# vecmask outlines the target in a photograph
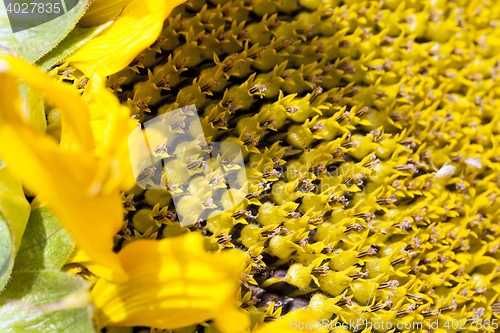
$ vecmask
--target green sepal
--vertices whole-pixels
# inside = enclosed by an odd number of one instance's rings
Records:
[[[5,163],[0,160],[0,290],[2,290],[8,280],[13,267],[16,254],[20,246],[22,237],[30,214],[30,206],[25,197],[23,189],[20,180],[15,177],[10,171]]]
[[[71,254],[74,248],[74,243],[55,217],[46,207],[40,206],[32,209],[29,219],[15,262],[13,271],[57,270],[61,269]]]

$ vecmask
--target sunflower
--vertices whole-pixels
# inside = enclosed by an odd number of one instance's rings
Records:
[[[130,120],[130,110],[119,103],[118,99],[102,86],[102,78],[126,67],[139,51],[148,46],[158,37],[165,19],[176,4],[159,1],[95,1],[80,22],[81,27],[113,23],[104,33],[93,39],[68,59],[91,77],[82,96],[71,86],[55,81],[35,67],[11,56],[0,59],[2,67],[1,82],[3,100],[0,131],[3,139],[11,144],[0,147],[3,161],[13,173],[3,174],[5,181],[19,197],[11,205],[24,213],[4,211],[6,217],[15,216],[17,220],[7,221],[13,235],[26,224],[26,202],[19,190],[19,179],[29,192],[37,196],[36,201],[50,208],[68,231],[78,248],[68,261],[84,258],[85,267],[93,273],[95,284],[92,288],[91,299],[95,309],[94,322],[97,329],[109,326],[149,326],[174,329],[213,319],[222,332],[242,332],[247,326],[248,318],[236,308],[236,292],[244,261],[240,253],[208,253],[203,247],[203,237],[198,234],[185,235],[160,241],[144,240],[133,242],[118,253],[113,252],[113,237],[123,225],[121,192],[132,185],[128,152],[127,137],[137,124]],[[17,93],[19,81],[41,93],[62,123],[60,136],[56,139],[35,126],[32,117],[35,113],[23,104]],[[39,306],[42,311],[58,310],[62,308],[83,307],[88,303],[88,297],[81,297],[78,293],[58,302],[63,306]],[[20,246],[18,240],[13,238],[13,255]],[[108,52],[110,47],[119,48],[122,54]],[[22,301],[4,300],[8,304],[13,303],[23,307]],[[8,323],[5,327],[17,327],[15,323]],[[12,283],[6,287],[8,296]],[[99,50],[107,56],[98,55]]]
[[[1,328],[14,329],[28,327],[83,327],[104,332],[258,332],[312,331],[317,332],[418,332],[454,330],[458,323],[479,331],[495,331],[500,312],[498,278],[498,150],[500,117],[495,110],[500,57],[497,53],[499,6],[494,2],[437,1],[196,0],[184,1],[94,0],[75,7],[76,18],[63,39],[54,40],[50,50],[37,57],[26,57],[26,47],[3,45],[10,54],[0,57],[0,184],[0,242],[6,250],[1,252],[0,298]],[[221,147],[234,147],[244,165]]]

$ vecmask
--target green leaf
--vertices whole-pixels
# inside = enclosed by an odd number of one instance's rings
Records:
[[[34,127],[43,132],[46,132],[47,124],[45,116],[45,109],[44,98],[43,94],[39,91],[30,87],[24,83],[19,84],[19,90],[21,105],[21,109],[22,113],[27,121],[31,123]]]
[[[72,31],[78,21],[84,14],[90,4],[91,0],[79,0],[76,6],[65,14],[50,21],[32,28],[18,32],[13,33],[5,6],[4,1],[0,1],[0,40],[3,48],[11,49],[18,53],[21,57],[31,62],[35,62],[53,49]]]
[[[0,287],[3,287],[7,281],[12,267],[11,263],[13,262],[12,257],[12,241],[10,235],[10,231],[0,214]]]
[[[89,284],[84,280],[76,276],[56,271],[26,271],[12,273],[11,281],[0,295],[0,302],[4,303],[0,308],[0,332],[47,333],[60,332],[73,333],[95,333],[92,320],[93,311],[90,294],[88,290]]]
[[[7,282],[13,266],[15,257],[20,245],[22,236],[24,232],[28,219],[30,211],[30,206],[25,197],[20,180],[15,177],[7,167],[5,163],[0,162],[0,289],[1,291]]]
[[[114,21],[111,21],[97,27],[83,28],[77,27],[53,50],[37,62],[37,65],[41,67],[44,71],[48,70],[55,65],[60,63],[73,54],[85,44],[100,34],[112,25]]]
[[[58,270],[64,265],[74,248],[73,242],[67,233],[59,223],[52,213],[45,207],[41,206],[32,209],[27,226],[22,239],[21,245],[17,254],[13,271],[17,271],[54,270]]]

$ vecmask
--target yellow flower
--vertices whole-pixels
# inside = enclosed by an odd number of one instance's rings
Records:
[[[125,6],[116,20],[106,32],[89,42],[67,60],[73,66],[78,68],[88,75],[96,73],[103,77],[113,74],[127,67],[138,55],[142,51],[155,42],[162,30],[164,21],[175,7],[186,0],[132,0]],[[84,16],[84,24],[101,23],[103,18],[119,10],[120,6],[128,2],[121,0],[101,0],[90,6],[89,13]]]
[[[101,85],[99,77],[94,77],[82,99],[71,86],[57,82],[32,65],[13,57],[1,57],[0,65],[0,156],[19,177],[28,189],[41,197],[59,218],[77,244],[93,263],[88,268],[101,277],[92,293],[97,310],[97,322],[102,325],[136,325],[175,328],[214,319],[222,332],[239,332],[247,326],[248,317],[236,309],[236,293],[244,259],[235,253],[223,254],[209,254],[203,248],[203,236],[194,234],[159,241],[143,240],[130,243],[117,254],[112,251],[114,234],[122,227],[123,213],[120,191],[127,185],[131,171],[128,154],[127,137],[131,129],[128,109],[120,105],[116,97]],[[19,79],[44,92],[47,99],[62,112],[63,123],[61,143],[31,126],[22,116],[16,89]]]

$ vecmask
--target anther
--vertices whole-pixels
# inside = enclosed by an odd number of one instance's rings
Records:
[[[370,309],[371,312],[375,312],[385,308],[385,307],[393,305],[391,301],[387,301],[382,303],[381,303],[377,305],[371,306]]]
[[[267,90],[266,86],[262,84],[256,84],[254,87],[249,89],[249,91],[251,94],[260,93],[265,93]],[[262,96],[261,97],[262,99]]]
[[[374,214],[367,212],[365,213],[360,213],[354,214],[355,217],[360,218],[366,221],[366,222],[370,222],[371,221],[375,218],[375,214]]]
[[[391,195],[389,198],[383,199],[377,199],[376,202],[377,204],[382,205],[388,205],[393,203],[397,201],[395,198],[395,195]]]
[[[368,169],[373,170],[379,165],[380,161],[381,160],[375,159],[373,159],[373,160],[369,162],[364,164],[363,167],[368,168]]]
[[[329,268],[328,266],[324,266],[322,267],[318,267],[314,268],[311,270],[311,274],[317,277],[324,276],[329,272]]]
[[[410,294],[406,294],[407,297],[417,302],[422,302],[423,298],[422,296]]]
[[[199,46],[203,44],[207,41],[211,34],[210,33],[206,34],[203,32],[199,37],[198,35],[197,41],[197,45]]]
[[[133,67],[138,65],[138,64],[144,60],[144,54],[142,54],[138,56],[129,64],[129,67]]]
[[[396,318],[399,318],[409,314],[414,310],[418,308],[418,305],[410,304],[407,309],[398,311],[396,315]]]
[[[363,257],[375,255],[377,253],[377,249],[373,247],[368,247],[367,250],[364,251],[359,253],[357,257],[358,258],[363,258]]]
[[[312,25],[307,28],[302,29],[298,29],[295,31],[299,34],[307,34],[312,35],[312,28],[313,28],[317,25],[314,25],[316,24]]]
[[[88,83],[89,79],[90,78],[84,78],[79,85],[79,89],[85,89]]]
[[[275,131],[277,128],[276,121],[272,118],[270,118],[266,120],[259,123],[260,127],[265,128],[271,124],[275,125],[274,126]]]
[[[352,305],[351,298],[353,297],[347,297],[343,294],[342,293],[342,298],[335,304],[340,307],[346,305],[350,306]]]
[[[347,188],[349,188],[353,185],[359,186],[363,184],[363,182],[361,174],[357,174],[357,175],[348,176],[347,178],[342,181],[342,184],[345,184]]]
[[[354,74],[355,72],[354,67],[346,60],[341,62],[340,62],[337,67],[339,69],[343,71],[344,71],[345,74]]]
[[[331,8],[323,10],[321,17],[321,20],[324,20],[329,18],[333,16],[334,12],[335,11]]]
[[[148,104],[147,104],[142,100],[140,100],[136,102],[136,106],[142,111],[144,111],[148,109],[149,108]]]
[[[293,43],[293,39],[292,41],[288,41],[287,39],[283,39],[281,45],[275,48],[275,50],[277,53],[284,49],[285,49]]]
[[[378,289],[391,288],[395,288],[399,286],[399,282],[396,280],[391,280],[386,282],[380,283]]]
[[[256,147],[258,145],[258,141],[254,138],[253,137],[250,133],[246,133],[244,134],[248,137],[247,140],[243,141],[243,142],[245,145],[249,145],[253,143]]]
[[[407,256],[403,256],[403,257],[398,258],[391,261],[391,266],[396,266],[400,264],[405,263],[408,258]]]
[[[159,88],[161,88],[170,89],[169,82],[170,73],[168,73],[164,75],[160,82],[156,83],[156,87]]]
[[[452,304],[450,305],[439,309],[440,312],[443,313],[449,312],[451,311],[455,312],[457,309],[457,303],[455,297],[453,297],[452,300]]]
[[[262,47],[261,49],[252,55],[249,56],[249,58],[253,59],[262,58],[262,53],[265,49],[265,47]]]
[[[426,317],[435,316],[439,316],[441,311],[437,310],[426,309],[422,311],[421,314],[424,318]]]
[[[345,110],[337,119],[337,121],[339,124],[344,120],[347,118],[351,119],[349,117],[349,115],[352,113],[349,111]]]
[[[219,86],[220,84],[220,80],[218,79],[216,80],[214,80],[206,84],[205,86],[201,87],[201,92],[205,92],[211,89],[213,85]]]
[[[356,114],[354,114],[358,117],[360,117],[366,114],[369,114],[371,111],[371,107],[366,106],[360,109],[361,110],[356,111]]]
[[[219,244],[223,246],[231,242],[232,238],[232,236],[226,233],[222,233],[216,236],[217,242]]]
[[[323,89],[322,87],[318,87],[318,88],[314,90],[310,97],[310,98],[309,102],[312,103],[317,97],[318,96],[322,93],[323,93]]]
[[[325,221],[324,213],[318,217],[310,219],[308,222],[310,225],[317,226],[321,224]]]
[[[157,47],[157,46],[161,44],[165,41],[165,37],[161,36],[149,47],[149,49],[153,49]]]
[[[361,272],[357,270],[356,269],[355,274],[349,275],[349,278],[353,279],[353,280],[361,278],[368,276],[369,272],[368,270],[365,272]]]
[[[299,192],[306,193],[312,191],[315,187],[315,185],[311,183],[312,182],[308,179],[304,180],[298,185],[296,190]]]

